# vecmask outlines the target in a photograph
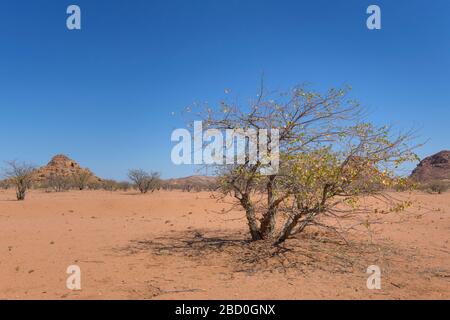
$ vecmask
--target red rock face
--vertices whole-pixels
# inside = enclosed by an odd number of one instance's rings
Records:
[[[414,171],[412,172],[411,177],[413,179],[420,182],[427,182],[437,180],[450,181],[450,151],[441,151],[441,152],[426,158],[422,160]]]
[[[47,167],[53,167],[68,168],[68,169],[72,168],[76,169],[74,168],[80,169],[80,167],[77,163],[66,156],[64,155],[56,155],[56,156],[52,158],[52,160],[48,163]]]
[[[42,182],[52,175],[57,175],[65,177],[71,177],[75,174],[82,172],[85,172],[92,176],[91,181],[102,181],[97,177],[87,168],[81,168],[79,164],[71,159],[64,155],[60,154],[53,157],[47,165],[42,167],[37,170],[36,177],[36,182]]]

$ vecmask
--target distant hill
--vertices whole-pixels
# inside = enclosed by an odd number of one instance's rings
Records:
[[[175,188],[185,188],[189,187],[194,188],[208,189],[215,185],[217,180],[215,177],[208,176],[195,175],[181,178],[168,179],[163,182],[168,186]]]
[[[53,157],[47,165],[39,168],[36,172],[35,179],[38,183],[46,181],[50,176],[54,175],[66,177],[70,178],[75,174],[83,172],[87,173],[91,176],[90,181],[93,182],[98,182],[103,181],[97,177],[87,168],[81,168],[79,164],[65,155],[60,154]]]
[[[413,171],[411,175],[412,179],[419,182],[428,182],[436,180],[445,181],[450,181],[450,151],[445,150],[431,156],[424,158]]]

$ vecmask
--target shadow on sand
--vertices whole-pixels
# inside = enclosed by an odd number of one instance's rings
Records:
[[[115,253],[124,255],[147,254],[158,256],[169,256],[192,260],[199,265],[211,265],[220,261],[234,272],[244,272],[248,273],[263,272],[277,272],[297,271],[301,273],[316,270],[324,270],[330,272],[347,273],[364,268],[377,261],[388,259],[394,254],[393,250],[385,245],[373,244],[362,241],[347,244],[329,234],[313,232],[304,234],[295,238],[290,239],[282,245],[275,246],[268,242],[260,241],[250,241],[245,234],[230,233],[225,230],[197,230],[186,232],[181,232],[165,236],[148,239],[140,239],[132,240],[125,246],[113,249]]]

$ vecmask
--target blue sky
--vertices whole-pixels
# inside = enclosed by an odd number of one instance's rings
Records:
[[[224,89],[229,88],[235,97],[244,100],[255,95],[261,74],[265,74],[266,84],[271,89],[286,89],[296,84],[308,82],[318,89],[348,84],[353,87],[352,95],[370,109],[370,119],[379,124],[392,124],[404,129],[418,127],[423,140],[430,139],[418,152],[422,157],[450,147],[450,4],[448,0],[347,1],[226,0],[103,1],[98,0],[44,1],[1,0],[0,21],[0,162],[12,159],[18,159],[42,165],[54,154],[65,153],[100,176],[125,180],[128,168],[139,167],[161,171],[165,178],[192,174],[193,167],[172,165],[170,158],[172,130],[186,126],[180,117],[170,115],[197,101],[215,102],[224,97]],[[71,4],[80,5],[82,13],[82,30],[70,31],[66,28],[66,7]],[[366,29],[366,8],[371,4],[380,5],[382,12],[382,30]]]

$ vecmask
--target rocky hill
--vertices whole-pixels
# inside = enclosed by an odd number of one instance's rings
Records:
[[[65,155],[60,154],[53,157],[47,165],[42,167],[37,170],[35,178],[36,182],[43,182],[53,175],[65,177],[69,178],[79,173],[85,173],[91,176],[90,181],[95,182],[99,182],[102,180],[97,177],[87,168],[81,168],[79,164],[71,159]]]
[[[444,150],[434,155],[424,158],[413,171],[411,175],[412,179],[419,182],[428,182],[436,180],[445,181],[450,181],[450,151]]]

